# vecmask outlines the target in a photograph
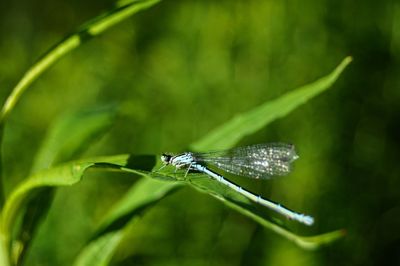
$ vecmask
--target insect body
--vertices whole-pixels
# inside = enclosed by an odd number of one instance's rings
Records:
[[[195,153],[187,152],[176,155],[163,154],[161,157],[164,166],[171,165],[178,169],[187,169],[186,174],[191,170],[195,170],[206,174],[212,178],[225,185],[253,201],[269,208],[291,219],[294,219],[307,225],[312,225],[314,221],[313,217],[298,213],[288,209],[274,202],[263,198],[248,191],[226,179],[221,175],[209,169],[206,165],[209,164],[225,171],[231,173],[252,178],[261,178],[266,179],[276,175],[285,175],[289,173],[291,168],[291,163],[298,158],[293,145],[280,143],[273,143],[271,144],[261,144],[233,149],[232,150],[202,153]]]

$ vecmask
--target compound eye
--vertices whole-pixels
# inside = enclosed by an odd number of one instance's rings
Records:
[[[165,164],[169,164],[170,162],[171,156],[166,154],[162,154],[161,157],[161,161]]]

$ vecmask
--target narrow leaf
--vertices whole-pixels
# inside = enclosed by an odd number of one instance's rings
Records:
[[[264,212],[264,208],[259,209],[246,198],[240,194],[233,190],[204,175],[194,174],[196,175],[190,175],[188,184],[197,190],[203,193],[206,193],[221,201],[229,207],[248,217],[267,228],[297,245],[302,248],[311,250],[330,243],[339,239],[344,236],[344,230],[338,230],[331,232],[307,237],[298,235],[286,229],[282,226],[268,220],[268,219],[272,219]]]
[[[70,113],[62,116],[58,119],[50,129],[36,157],[33,165],[32,172],[36,172],[39,170],[48,168],[53,164],[68,160],[75,158],[89,147],[102,135],[110,128],[114,119],[116,112],[116,108],[112,106],[103,106],[88,110]],[[17,248],[11,253],[14,255],[13,262],[22,263],[32,238],[43,217],[47,214],[52,203],[55,192],[53,187],[47,187],[38,190],[29,197],[24,210],[21,227],[17,229],[16,242],[19,245],[12,245]]]
[[[6,242],[12,241],[9,238],[15,224],[17,215],[24,207],[29,199],[34,195],[37,190],[50,187],[70,186],[79,182],[86,171],[90,168],[96,168],[102,170],[111,170],[131,173],[143,176],[148,176],[149,170],[154,167],[155,161],[154,156],[141,156],[119,155],[117,156],[102,157],[67,163],[48,169],[43,170],[35,173],[31,176],[23,181],[20,185],[15,188],[8,198],[2,211],[1,216],[1,232]],[[153,180],[149,184],[143,183],[139,190],[147,185],[147,191],[154,191],[151,193],[140,193],[136,202],[130,203],[137,207],[139,206],[143,209],[151,205],[151,202],[158,200],[166,195],[168,191],[179,185],[179,183],[173,183],[163,186]],[[142,163],[141,167],[134,162],[136,159]],[[125,209],[120,209],[119,211],[127,214],[125,205]],[[130,216],[136,215],[134,210]],[[133,166],[136,168],[128,168]]]
[[[265,104],[237,117],[237,118],[223,125],[212,132],[206,137],[192,145],[193,150],[222,149],[231,147],[233,145],[244,136],[252,133],[276,119],[285,115],[318,94],[330,87],[336,80],[344,69],[350,62],[352,58],[348,57],[330,74],[323,78],[311,84],[307,85],[287,94],[276,100]],[[209,194],[219,199],[229,206],[289,240],[304,248],[312,249],[324,244],[331,242],[339,238],[343,235],[341,230],[321,235],[310,237],[299,236],[268,220],[256,212],[254,208],[248,200],[236,192],[226,187],[222,188],[215,181],[203,176],[203,183],[192,179],[188,184],[196,189]],[[125,214],[135,210],[135,200],[131,200],[128,194],[125,199],[118,204],[115,211],[106,219],[101,228],[106,228],[99,231],[94,237],[100,236],[111,228],[117,223],[122,220],[126,223]],[[157,178],[168,180],[174,180],[176,177],[163,172],[157,174]],[[150,190],[158,187],[150,185]],[[128,209],[124,206],[132,204]],[[120,211],[125,209],[130,211],[122,211]],[[96,242],[96,238],[92,241]]]
[[[117,109],[113,106],[102,106],[90,109],[66,114],[58,118],[57,120],[50,129],[41,146],[38,153],[35,157],[35,160],[32,168],[32,172],[47,168],[52,165],[58,163],[76,158],[80,154],[92,145],[94,141],[104,134],[111,126],[115,117]]]
[[[123,229],[118,231],[112,232],[101,236],[97,240],[92,242],[84,248],[84,249],[79,255],[73,265],[76,266],[105,266],[110,264],[111,259],[123,236]]]
[[[135,184],[115,206],[102,222],[100,227],[79,255],[74,265],[78,266],[83,265],[107,265],[112,256],[117,248],[127,224],[144,211],[175,190],[180,185],[176,182],[162,182],[155,179],[143,178]]]
[[[291,91],[275,100],[267,102],[243,114],[239,114],[234,118],[218,127],[213,130],[203,138],[191,145],[191,148],[196,151],[212,149],[226,149],[231,147],[244,137],[259,130],[275,120],[286,115],[298,107],[327,89],[335,82],[346,67],[352,60],[352,57],[346,57],[336,69],[328,75],[312,83]]]
[[[119,202],[117,202],[110,213],[109,213],[101,224],[94,237],[95,238],[110,231],[122,229],[130,220],[144,209],[150,206],[167,195],[171,193],[182,184],[175,182],[164,182],[154,179],[144,178],[135,183],[132,187]]]
[[[148,8],[160,1],[160,0],[127,0],[123,1],[120,1],[115,8],[83,24],[78,31],[66,37],[53,47],[32,66],[27,71],[16,85],[7,99],[0,113],[0,128],[22,95],[32,82],[36,80],[41,74],[66,54],[78,47],[85,41],[103,32],[107,29],[141,10]]]
[[[33,65],[28,69],[13,89],[0,110],[0,206],[3,206],[4,198],[3,178],[2,174],[1,153],[2,138],[5,121],[26,89],[42,74],[51,66],[62,57],[79,46],[86,40],[103,32],[110,27],[136,13],[141,10],[148,8],[160,1],[158,0],[120,0],[115,7],[115,8],[91,21],[87,23],[76,32],[66,37],[53,47],[45,54]],[[0,250],[0,259],[4,258],[1,254],[7,252],[2,248],[6,246],[1,243]],[[3,242],[7,242],[8,235]]]
[[[1,229],[2,233],[7,235],[12,231],[12,227],[15,223],[16,214],[21,211],[29,198],[29,197],[33,195],[34,190],[50,186],[51,187],[72,185],[80,181],[83,174],[88,168],[94,165],[94,162],[83,162],[81,163],[71,163],[37,172],[30,177],[23,181],[20,185],[15,188],[6,201],[3,209],[1,219],[2,217]]]

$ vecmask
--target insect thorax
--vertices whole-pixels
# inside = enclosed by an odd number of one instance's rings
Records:
[[[189,167],[194,161],[193,153],[187,152],[172,157],[169,162],[171,162],[169,163],[177,168]]]

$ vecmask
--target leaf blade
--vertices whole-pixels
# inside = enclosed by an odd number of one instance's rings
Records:
[[[123,231],[121,230],[116,232],[112,232],[102,236],[96,241],[91,242],[90,244],[86,246],[78,256],[73,265],[76,266],[104,266],[108,265],[111,260],[112,256],[114,253],[120,242],[123,237]]]
[[[345,235],[344,230],[336,230],[331,232],[310,236],[304,236],[296,234],[280,225],[277,224],[266,219],[265,213],[258,210],[247,198],[233,190],[221,184],[205,175],[197,174],[195,178],[188,178],[191,180],[187,182],[189,186],[202,193],[206,193],[220,201],[224,204],[256,222],[286,239],[292,242],[301,248],[308,250],[314,250],[322,246],[333,242],[339,239]]]
[[[118,109],[114,106],[100,106],[98,107],[89,109],[65,114],[58,118],[56,122],[50,128],[37,154],[32,168],[32,172],[47,168],[54,164],[73,159],[86,150],[90,145],[107,131],[112,125]]]
[[[144,178],[136,182],[127,193],[125,193],[124,197],[116,203],[109,214],[104,219],[101,223],[99,228],[94,235],[95,238],[110,231],[121,229],[132,217],[141,212],[141,209],[149,207],[157,201],[163,198],[171,193],[183,184],[176,182],[165,182],[150,178]]]
[[[286,115],[298,107],[327,89],[337,80],[348,64],[352,61],[352,57],[347,57],[329,74],[321,78],[314,82],[289,92],[278,98],[272,101],[267,102],[247,112],[237,115],[229,121],[216,128],[204,137],[191,145],[191,148],[196,151],[215,149],[228,149],[238,142],[243,137],[253,133],[272,122],[273,121]]]
[[[158,3],[161,0],[144,0],[140,1],[136,0],[126,0],[118,2],[115,8],[83,24],[76,32],[69,35],[62,40],[41,57],[38,61],[27,70],[9,95],[0,112],[0,128],[2,127],[9,114],[25,91],[37,78],[62,57],[82,44],[84,40],[88,39],[87,36],[91,37],[96,36],[103,32],[110,27],[125,19],[141,10],[148,8]]]
[[[31,172],[36,172],[40,170],[48,168],[53,164],[72,159],[76,157],[87,149],[101,136],[110,128],[117,113],[117,107],[111,106],[102,106],[81,111],[69,113],[60,116],[51,127],[42,144],[35,158]],[[14,257],[13,260],[17,262],[23,261],[27,250],[34,235],[36,230],[40,224],[43,217],[48,213],[55,194],[54,188],[49,187],[39,190],[30,197],[24,210],[21,224],[17,231],[15,248],[12,253]]]
[[[111,209],[112,211],[108,214],[100,225],[99,229],[95,232],[92,238],[82,250],[78,256],[74,265],[78,266],[83,265],[107,265],[118,246],[118,245],[124,234],[127,224],[131,222],[133,218],[139,215],[153,205],[171,193],[181,185],[175,182],[161,182],[155,179],[147,178],[143,178],[137,182],[132,187],[124,196],[121,200],[114,205],[115,207]],[[114,237],[118,239],[118,242],[114,241]],[[103,248],[98,248],[99,245]]]
[[[148,177],[151,175],[148,171],[150,166],[147,164],[145,169],[135,168],[128,168],[136,158],[139,160],[141,156],[133,156],[126,154],[118,155],[93,158],[65,163],[54,167],[36,172],[19,184],[12,192],[5,203],[1,213],[0,231],[3,235],[5,239],[9,241],[10,234],[13,230],[17,213],[21,211],[25,203],[33,194],[36,189],[51,187],[60,187],[73,185],[81,181],[84,174],[88,169],[96,168],[100,170],[110,170],[131,173]],[[164,190],[158,187],[159,183],[155,186],[154,181],[148,186],[149,190],[156,188],[155,191],[161,191],[157,194],[147,194],[152,197],[152,200],[157,200],[157,197],[161,198],[167,194],[169,190],[180,184],[172,183],[174,185],[165,186]],[[146,197],[146,194],[142,194],[141,197]],[[145,201],[142,199],[142,203]]]

